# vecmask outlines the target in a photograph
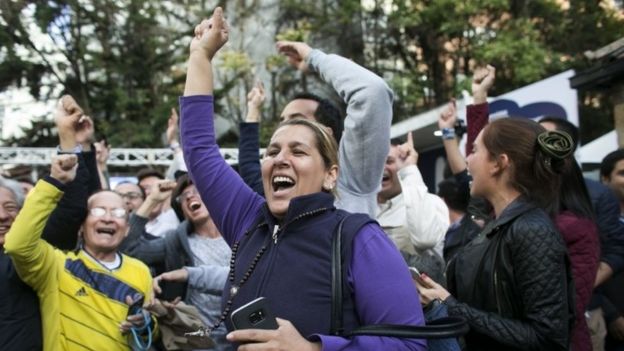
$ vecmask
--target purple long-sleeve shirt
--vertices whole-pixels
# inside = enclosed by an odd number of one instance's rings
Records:
[[[215,138],[213,120],[213,96],[190,96],[180,98],[181,122],[181,137],[185,160],[191,176],[213,220],[230,245],[239,240],[244,233],[253,223],[260,213],[260,209],[265,200],[246,185],[239,176],[221,157]],[[424,319],[418,295],[402,257],[392,243],[378,226],[368,224],[354,238],[352,259],[346,276],[353,289],[357,313],[362,325],[381,324],[424,325]],[[401,339],[388,337],[362,336],[347,338],[325,335],[314,335],[311,341],[321,341],[323,350],[426,350],[425,340]]]

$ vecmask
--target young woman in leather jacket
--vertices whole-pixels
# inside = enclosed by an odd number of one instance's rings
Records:
[[[468,169],[472,175],[471,195],[484,197],[493,205],[495,217],[474,240],[458,253],[455,259],[450,262],[447,272],[448,291],[425,275],[418,283],[419,291],[424,302],[440,298],[448,307],[449,314],[466,317],[472,330],[466,335],[467,350],[567,350],[569,346],[569,333],[574,316],[573,293],[564,242],[548,215],[543,209],[558,203],[559,177],[552,168],[553,161],[566,157],[570,152],[558,132],[547,132],[538,124],[527,119],[506,118],[494,121],[484,128],[475,141],[473,152],[467,159]]]

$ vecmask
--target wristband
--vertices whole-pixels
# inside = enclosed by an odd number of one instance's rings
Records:
[[[174,151],[180,148],[180,144],[177,142],[172,142],[169,146],[170,149]]]
[[[69,150],[62,150],[60,145],[57,146],[57,153],[60,154],[76,154],[81,153],[83,149],[81,144],[77,144],[73,149]]]
[[[442,139],[445,140],[452,140],[456,138],[455,129],[453,128],[443,128],[442,131]]]

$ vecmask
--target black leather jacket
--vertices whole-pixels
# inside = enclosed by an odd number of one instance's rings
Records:
[[[479,235],[459,252],[455,259],[450,262],[447,274],[448,287],[452,296],[445,301],[449,308],[449,314],[463,316],[468,320],[471,330],[465,339],[469,350],[568,350],[569,332],[574,312],[573,295],[565,246],[564,242],[545,212],[528,203],[522,198],[518,198],[507,207],[497,219],[489,223]]]

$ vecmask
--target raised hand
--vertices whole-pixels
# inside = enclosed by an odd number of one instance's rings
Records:
[[[96,152],[96,157],[97,165],[101,168],[106,169],[107,162],[110,156],[110,146],[105,139],[102,140],[94,143],[94,145]]]
[[[266,97],[264,87],[262,83],[258,81],[252,89],[247,95],[247,102],[248,110],[247,115],[245,121],[252,123],[259,122],[261,118],[261,109]]]
[[[194,37],[191,42],[190,47],[190,54],[199,53],[205,56],[208,60],[212,60],[217,51],[228,41],[228,25],[223,16],[223,11],[221,7],[217,7],[214,11],[212,17],[207,20],[203,20],[200,24],[195,27],[194,33]]]
[[[78,121],[75,127],[76,135],[75,133],[76,142],[84,146],[89,144],[93,141],[94,129],[94,125],[93,121],[90,116],[83,115]]]
[[[496,71],[494,67],[490,65],[485,66],[477,69],[473,75],[472,88],[473,99],[475,104],[478,104],[487,102],[487,97],[489,89],[493,86],[495,79],[495,75]]]
[[[306,61],[312,50],[312,48],[305,43],[301,42],[285,41],[278,41],[276,45],[278,52],[286,56],[289,64],[295,68],[305,73],[309,70]]]
[[[72,96],[65,95],[60,98],[54,115],[55,121],[59,136],[61,149],[66,151],[71,150],[79,144],[89,143],[92,139],[94,131],[93,122],[90,117],[85,115],[84,112]]]
[[[172,180],[161,180],[156,183],[152,185],[152,188],[146,200],[148,199],[154,202],[158,203],[162,203],[170,197],[172,192],[176,185],[176,182]]]
[[[443,111],[442,111],[438,120],[438,125],[439,129],[450,128],[454,128],[455,124],[457,120],[457,111],[455,99],[451,99],[451,100]]]
[[[169,146],[173,144],[178,142],[178,123],[179,117],[175,108],[171,108],[171,112],[170,116],[168,120],[168,124],[166,132],[167,141]]]
[[[407,142],[403,144],[399,145],[399,156],[396,161],[398,170],[403,168],[412,165],[416,165],[418,160],[418,154],[414,147],[412,131],[407,134]]]
[[[50,176],[55,179],[64,184],[67,184],[75,179],[78,163],[78,157],[74,154],[60,154],[52,157]]]

